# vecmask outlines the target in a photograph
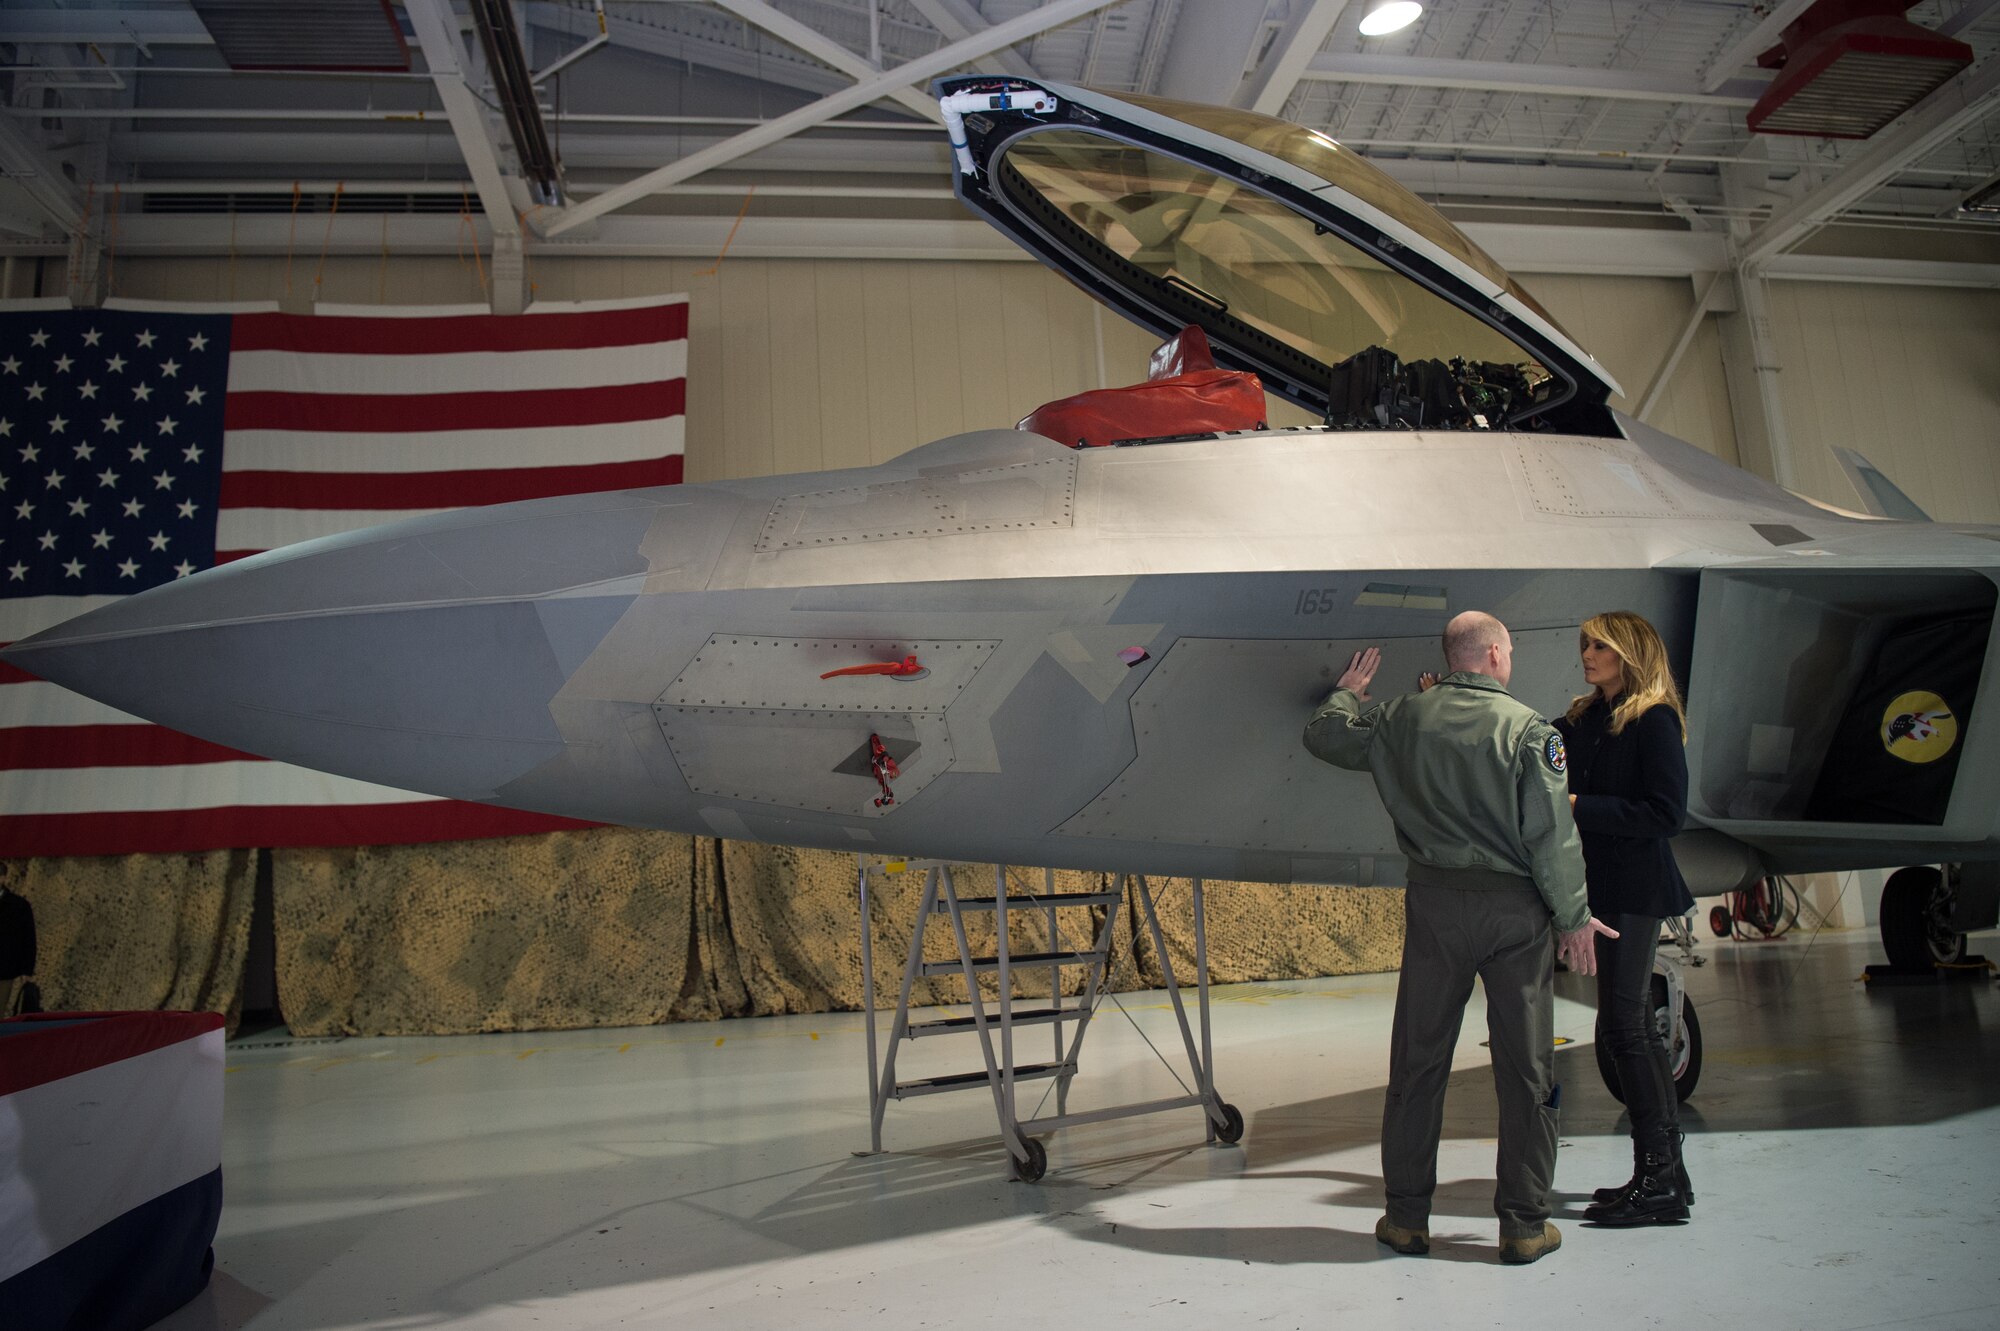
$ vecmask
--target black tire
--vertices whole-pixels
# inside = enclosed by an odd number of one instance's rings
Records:
[[[1677,1102],[1685,1103],[1693,1094],[1701,1076],[1703,1057],[1703,1036],[1693,1000],[1683,993],[1682,1016],[1685,1038],[1685,1047],[1678,1051],[1669,1048],[1669,1066],[1673,1075]],[[1663,1010],[1665,1003],[1665,982],[1663,977],[1655,976],[1656,1001]]]
[[[1217,1140],[1225,1144],[1235,1144],[1241,1141],[1245,1128],[1245,1120],[1239,1109],[1232,1104],[1224,1103],[1220,1106],[1224,1122],[1214,1128]]]
[[[1656,1033],[1668,1050],[1669,1072],[1673,1079],[1677,1101],[1684,1102],[1691,1096],[1700,1078],[1703,1058],[1703,1040],[1693,1001],[1683,993],[1682,1014],[1685,1037],[1683,1045],[1676,1050],[1668,1040],[1667,985],[1665,977],[1657,973],[1652,976],[1651,990]],[[1612,1096],[1622,1104],[1625,1100],[1615,1063],[1606,1044],[1599,1038],[1594,1047],[1600,1075]]]
[[[1712,932],[1718,938],[1728,937],[1732,931],[1732,922],[1729,907],[1718,905],[1711,909],[1709,921]]]
[[[1926,971],[1961,961],[1965,953],[1965,936],[1950,927],[1952,892],[1939,870],[1931,866],[1916,866],[1899,869],[1885,882],[1880,903],[1880,933],[1891,966],[1899,970]]]
[[[1044,1177],[1047,1167],[1046,1148],[1040,1140],[1030,1137],[1023,1139],[1028,1153],[1026,1160],[1010,1155],[1014,1177],[1021,1181],[1032,1183],[1037,1182]]]

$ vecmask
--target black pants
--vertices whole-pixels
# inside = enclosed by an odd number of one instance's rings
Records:
[[[1619,938],[1596,937],[1598,1011],[1595,1037],[1611,1054],[1631,1119],[1634,1144],[1640,1149],[1662,1153],[1670,1149],[1678,1128],[1678,1103],[1666,1054],[1655,1025],[1652,981],[1660,918],[1620,913],[1604,921],[1620,934]]]

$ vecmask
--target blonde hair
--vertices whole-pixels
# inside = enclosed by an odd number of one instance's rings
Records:
[[[1669,667],[1665,646],[1656,629],[1642,615],[1622,610],[1599,614],[1584,622],[1579,631],[1580,650],[1594,638],[1608,645],[1619,656],[1625,686],[1612,711],[1609,730],[1614,735],[1656,705],[1670,706],[1679,723],[1684,744],[1688,736],[1684,704]],[[1596,688],[1574,699],[1567,712],[1567,720],[1576,721],[1601,695],[1601,689]]]

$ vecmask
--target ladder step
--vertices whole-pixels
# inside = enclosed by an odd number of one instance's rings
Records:
[[[1010,968],[1044,967],[1054,965],[1092,964],[1098,959],[1095,952],[1060,951],[1052,952],[1018,953],[1010,956]],[[958,960],[923,962],[922,973],[926,976],[931,976],[962,973],[963,968]],[[989,973],[999,970],[998,957],[974,957],[971,964],[972,970],[979,973]]]
[[[1090,1010],[1081,1006],[1017,1009],[1012,1016],[1012,1024],[1016,1027],[1054,1024],[1058,1021],[1079,1020]],[[906,1038],[913,1039],[929,1036],[976,1030],[976,1020],[972,1015],[909,1024],[905,1032]],[[997,1013],[988,1016],[989,1025],[997,1027],[999,1020]]]
[[[913,1096],[987,1087],[989,1083],[987,1073],[982,1070],[895,1083],[894,1096],[899,1099]],[[1076,1071],[1074,1064],[1065,1061],[1017,1066],[1014,1076],[1016,1081],[1048,1078]]]
[[[1073,907],[1114,904],[1119,898],[1119,894],[1111,892],[1094,893],[1010,894],[1007,899],[1008,908],[1026,910],[1053,907]],[[999,900],[994,897],[960,897],[958,903],[961,911],[994,911]],[[934,904],[933,914],[950,914],[950,902],[940,897]]]

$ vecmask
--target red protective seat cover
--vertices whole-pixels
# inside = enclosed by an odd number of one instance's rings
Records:
[[[1187,325],[1174,337],[1161,344],[1150,356],[1148,381],[1158,381],[1197,371],[1213,370],[1217,368],[1208,338],[1199,326]]]
[[[1043,405],[1016,426],[1073,447],[1105,446],[1122,439],[1145,438],[1262,428],[1266,420],[1265,398],[1260,379],[1254,373],[1208,369],[1122,388],[1093,390]]]

